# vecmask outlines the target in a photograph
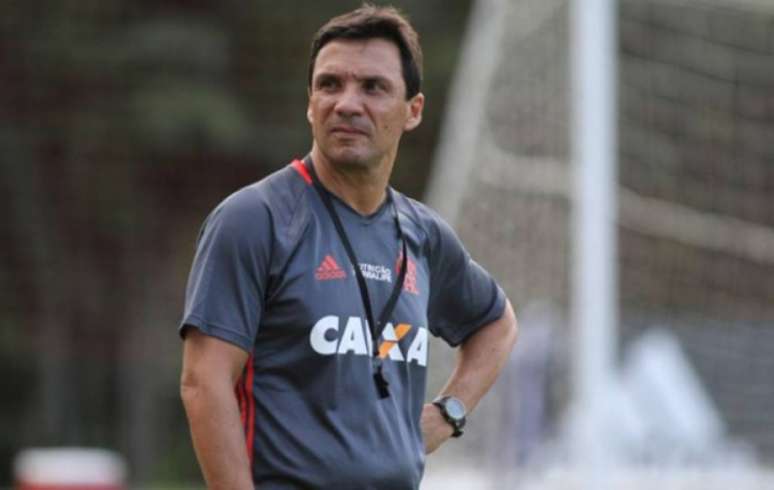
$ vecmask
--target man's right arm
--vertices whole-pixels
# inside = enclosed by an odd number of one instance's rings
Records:
[[[184,342],[181,382],[181,397],[188,417],[194,448],[209,490],[254,490],[246,447],[246,441],[234,388],[248,358],[248,354],[242,349],[222,340],[201,333],[198,329],[188,327]]]

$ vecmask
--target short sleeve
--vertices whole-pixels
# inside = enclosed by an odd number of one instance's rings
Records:
[[[255,189],[247,188],[234,194],[218,206],[206,219],[197,241],[196,252],[187,285],[183,318],[179,327],[180,336],[184,336],[187,329],[193,327],[208,335],[219,338],[251,352],[261,318],[268,273],[272,235],[268,209],[259,200],[254,198]]]
[[[428,309],[428,321],[431,332],[435,335],[439,336],[452,346],[458,345],[478,329],[500,318],[504,311],[506,301],[504,293],[487,271],[472,259],[450,226],[437,217],[435,232],[431,237],[430,263],[431,275],[431,291]]]

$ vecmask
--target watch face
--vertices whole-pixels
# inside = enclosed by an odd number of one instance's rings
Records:
[[[456,420],[462,419],[465,415],[465,407],[460,401],[455,398],[450,398],[445,401],[445,408],[448,415],[452,418]]]

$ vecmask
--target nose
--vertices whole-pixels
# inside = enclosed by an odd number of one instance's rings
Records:
[[[360,115],[363,111],[361,95],[354,84],[347,84],[341,92],[340,92],[335,105],[335,110],[338,115],[342,117],[350,117]]]

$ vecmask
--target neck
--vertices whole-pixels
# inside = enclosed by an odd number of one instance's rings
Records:
[[[331,163],[316,146],[312,147],[311,156],[315,171],[321,183],[325,188],[362,215],[369,215],[376,211],[386,198],[386,188],[388,183],[392,164],[381,164],[372,168],[368,167],[344,166]]]

